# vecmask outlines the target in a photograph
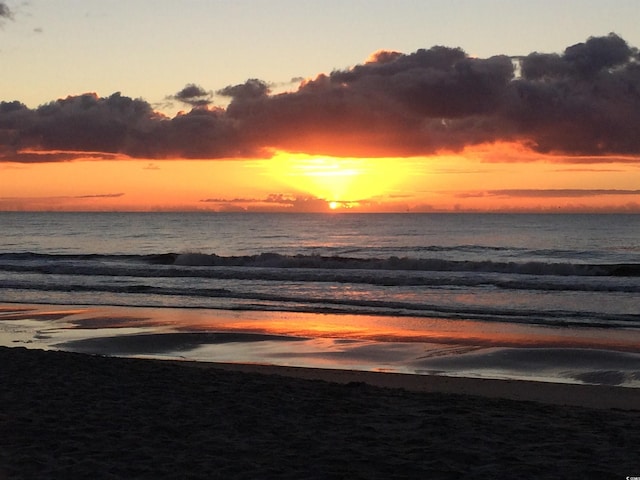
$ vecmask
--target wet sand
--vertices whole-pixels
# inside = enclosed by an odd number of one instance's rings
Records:
[[[422,318],[355,316],[285,312],[254,312],[192,309],[92,306],[35,305],[0,305],[0,346],[26,346],[31,348],[60,350],[99,355],[188,360],[207,362],[273,365],[310,368],[392,372],[435,376],[506,379],[640,388],[640,331],[631,329],[549,327],[462,320],[457,321]]]
[[[154,478],[282,478],[289,479],[312,478],[623,478],[640,473],[640,390],[617,387],[469,379],[332,370],[148,360],[0,347],[0,479],[42,478]]]

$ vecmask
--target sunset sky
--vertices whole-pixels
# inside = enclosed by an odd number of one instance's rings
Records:
[[[367,0],[233,0],[225,1],[111,0],[0,0],[0,210],[147,210],[284,211],[588,211],[640,212],[640,11],[639,0]]]

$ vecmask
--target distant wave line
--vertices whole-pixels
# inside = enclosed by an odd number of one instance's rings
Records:
[[[148,285],[126,285],[38,284],[16,282],[3,285],[3,289],[51,292],[106,293],[141,295],[163,297],[182,297],[241,300],[255,303],[245,303],[234,305],[233,310],[260,310],[289,311],[313,313],[332,313],[407,316],[448,319],[470,319],[494,322],[504,322],[558,326],[574,325],[604,328],[621,327],[636,327],[640,321],[640,316],[632,314],[610,314],[599,312],[578,312],[558,310],[546,310],[542,312],[537,310],[500,308],[485,308],[462,306],[449,306],[424,303],[414,303],[398,301],[338,298],[331,298],[323,296],[303,298],[289,295],[265,294],[254,292],[235,292],[228,289],[159,287]],[[209,305],[195,308],[231,309],[228,305],[221,307]],[[256,305],[256,301],[268,303]],[[136,301],[136,306],[145,306]],[[163,300],[165,306],[170,306]]]
[[[221,256],[214,254],[190,253],[174,253],[139,255],[105,255],[99,254],[65,255],[27,253],[0,253],[0,269],[6,270],[19,269],[38,271],[42,273],[54,273],[65,267],[81,271],[79,263],[86,261],[96,261],[96,271],[88,271],[84,274],[101,274],[100,269],[113,275],[118,274],[117,269],[110,272],[105,267],[114,262],[126,262],[141,263],[147,265],[184,268],[193,267],[225,267],[328,270],[332,271],[351,270],[447,272],[495,273],[542,276],[640,277],[640,264],[634,263],[594,264],[541,262],[537,261],[519,262],[507,262],[487,260],[451,260],[431,258],[426,259],[406,257],[366,258],[338,256],[308,255],[283,255],[276,253],[265,253],[243,256]],[[181,272],[175,271],[168,276],[181,276]],[[68,262],[76,262],[71,266]],[[138,271],[138,275],[145,276]]]

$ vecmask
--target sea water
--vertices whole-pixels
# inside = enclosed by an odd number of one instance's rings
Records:
[[[390,214],[115,213],[38,213],[0,212],[0,301],[26,303],[87,304],[222,309],[273,310],[467,319],[535,324],[599,326],[609,328],[640,327],[640,215]]]
[[[640,386],[640,215],[411,214],[157,213],[48,213],[0,212],[0,305],[0,343],[110,354],[350,368],[502,378],[518,378]],[[59,305],[43,314],[14,314],[21,304]],[[110,308],[98,314],[95,305]]]

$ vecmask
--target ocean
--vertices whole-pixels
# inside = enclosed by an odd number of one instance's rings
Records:
[[[4,305],[6,319],[0,316],[0,336],[6,344],[24,343],[81,350],[99,337],[119,338],[162,334],[212,334],[274,335],[313,341],[323,352],[313,351],[326,365],[341,367],[347,352],[368,348],[366,368],[434,373],[514,376],[495,366],[496,355],[508,354],[520,371],[538,355],[547,360],[562,351],[561,364],[579,355],[583,366],[585,353],[618,361],[622,366],[595,368],[592,360],[589,372],[626,372],[613,383],[635,386],[640,380],[640,215],[550,214],[430,214],[158,213],[0,212],[0,304]],[[256,354],[256,337],[251,337],[250,348],[233,350],[231,341],[205,341],[203,337],[193,349],[182,343],[160,351],[135,350],[123,352],[134,356],[175,354],[187,358],[220,360],[213,347],[226,351],[223,360],[276,362],[273,356]],[[17,305],[64,306],[76,313],[43,323],[42,317],[35,323],[13,311]],[[313,354],[292,352],[301,344],[275,342],[286,363],[307,366]],[[81,307],[111,308],[109,315],[92,315],[104,319],[104,324],[73,321]],[[155,317],[156,322],[136,321],[130,312],[146,312],[140,318]],[[116,323],[113,308],[128,312]],[[195,355],[206,342],[210,356]]]

